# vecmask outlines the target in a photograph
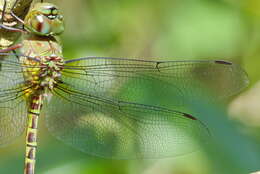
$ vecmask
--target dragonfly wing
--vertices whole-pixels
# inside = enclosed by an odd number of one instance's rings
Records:
[[[23,97],[24,91],[23,93],[24,88],[22,84],[24,81],[21,70],[21,67],[14,57],[11,56],[11,61],[7,58],[4,60],[0,60],[1,67],[0,76],[0,146],[6,145],[10,143],[19,136],[23,133],[26,126],[27,116],[26,118],[27,112],[27,106],[24,98]]]
[[[194,139],[205,143],[209,136],[207,127],[194,117],[190,115],[183,113],[158,107],[126,102],[117,100],[113,100],[92,95],[85,94],[64,84],[59,84],[54,90],[53,95],[49,103],[45,105],[47,126],[50,132],[56,137],[62,141],[84,152],[95,155],[110,158],[122,159],[137,158],[156,158],[179,155],[193,151],[198,149],[193,140]]]
[[[244,70],[239,66],[229,62],[221,61],[167,61],[163,62],[129,59],[107,58],[97,57],[89,57],[87,58],[83,58],[71,60],[66,62],[62,75],[62,81],[75,87],[89,94],[100,95],[105,95],[108,97],[117,98],[121,100],[142,103],[147,103],[154,105],[169,107],[169,101],[171,101],[172,106],[183,106],[187,100],[191,101],[200,98],[210,96],[209,93],[214,95],[213,99],[220,99],[231,96],[239,92],[248,85],[248,77]],[[146,98],[145,95],[150,97]],[[160,100],[162,98],[165,100]]]
[[[168,106],[159,99],[164,99],[169,103],[174,105],[184,105],[187,99],[194,99],[206,96],[211,92],[220,98],[227,97],[240,91],[247,86],[248,80],[246,73],[238,66],[228,62],[220,61],[175,61],[161,62],[140,60],[107,58],[85,58],[70,60],[66,62],[62,73],[61,80],[53,92],[55,94],[47,106],[47,125],[50,131],[58,138],[66,143],[83,151],[95,155],[112,158],[134,158],[139,157],[152,158],[169,156],[173,156],[193,151],[196,148],[191,139],[193,138],[205,143],[209,135],[206,126],[192,116],[184,113],[141,104]],[[149,94],[145,95],[147,90],[150,90]]]

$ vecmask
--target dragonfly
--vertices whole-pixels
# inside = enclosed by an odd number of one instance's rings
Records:
[[[16,17],[24,25],[23,38],[21,42],[6,49],[0,50],[0,55],[5,56],[5,59],[0,60],[1,65],[0,78],[0,145],[4,146],[12,142],[26,130],[26,148],[24,174],[34,174],[35,170],[37,143],[38,121],[40,116],[44,115],[48,130],[58,139],[71,146],[83,152],[101,157],[119,159],[146,158],[158,158],[175,156],[191,152],[199,148],[194,145],[194,139],[203,142],[208,141],[210,134],[207,126],[195,116],[189,113],[163,107],[161,102],[155,102],[161,98],[171,98],[175,106],[185,105],[186,99],[196,99],[213,92],[218,99],[226,98],[238,93],[248,85],[248,78],[246,72],[238,65],[222,60],[157,61],[137,59],[102,57],[85,57],[73,59],[67,59],[63,57],[61,44],[58,37],[64,30],[64,18],[56,5],[44,2],[35,4],[31,9],[23,21]],[[143,99],[146,87],[152,90],[153,102],[147,104]]]

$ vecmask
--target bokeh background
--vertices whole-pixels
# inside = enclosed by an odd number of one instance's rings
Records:
[[[49,0],[59,6],[64,15],[66,22],[66,30],[61,38],[66,58],[74,58],[88,56],[101,56],[137,58],[149,58],[158,60],[224,59],[240,64],[247,72],[250,79],[250,84],[248,88],[222,105],[213,105],[202,102],[193,105],[193,109],[212,131],[213,142],[209,145],[202,144],[201,150],[193,153],[172,158],[156,160],[126,160],[128,161],[102,159],[88,155],[67,146],[57,140],[50,135],[45,127],[44,123],[41,123],[37,166],[37,173],[42,174],[167,174],[193,174],[248,173],[260,170],[260,80],[260,0],[144,0],[140,1],[136,0],[75,0],[71,1]],[[0,174],[15,174],[22,173],[24,150],[24,136],[9,146],[0,149]]]

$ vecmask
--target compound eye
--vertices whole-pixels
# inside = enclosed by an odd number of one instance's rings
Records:
[[[58,15],[58,9],[56,8],[52,8],[51,10],[51,14],[54,15]]]
[[[24,21],[26,29],[37,35],[48,36],[52,35],[52,36],[61,34],[64,30],[64,26],[63,17],[60,13],[58,9],[55,5],[48,3],[37,3],[31,12],[27,14]]]
[[[46,16],[51,14],[51,9],[47,8],[44,8],[42,9],[38,12],[44,15],[46,15]]]
[[[49,21],[48,23],[48,18],[47,18],[43,15],[36,15],[33,19],[32,17],[31,23],[31,27],[36,31],[39,33],[43,34],[44,35],[50,33],[51,31],[50,32],[51,28]]]

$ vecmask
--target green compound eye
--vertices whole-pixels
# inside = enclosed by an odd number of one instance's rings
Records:
[[[47,9],[41,9],[40,12],[45,15],[50,15],[51,14],[51,10],[46,8]]]
[[[51,29],[50,23],[49,23],[47,18],[46,17],[42,15],[38,15],[38,16],[33,17],[31,21],[31,25],[33,29],[39,33],[41,33],[43,35],[50,33]]]
[[[51,29],[53,34],[56,35],[57,35],[61,34],[64,30],[64,25],[63,18],[60,14],[58,17],[53,20],[51,20]]]
[[[58,14],[58,10],[56,9],[54,9],[51,11],[52,15],[57,15]]]
[[[50,3],[37,3],[31,11],[26,17],[24,22],[25,22],[25,28],[35,34],[44,36],[57,35],[61,34],[64,30],[64,26],[63,17],[59,12],[59,11],[56,6]]]

